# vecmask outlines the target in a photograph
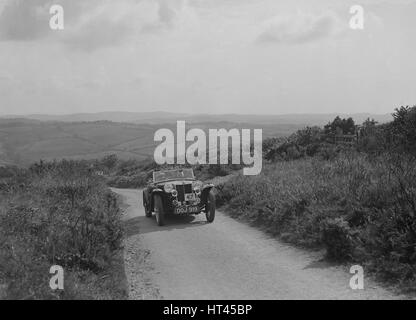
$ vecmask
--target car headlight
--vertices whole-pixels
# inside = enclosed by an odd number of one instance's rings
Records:
[[[168,183],[164,185],[164,190],[165,192],[170,193],[175,190],[174,185],[172,183]]]
[[[192,186],[194,191],[199,190],[201,190],[203,186],[203,183],[199,181],[194,181],[196,182],[193,182]]]
[[[193,187],[193,191],[194,191],[196,195],[200,196],[201,195],[201,191],[203,186],[202,182],[198,181],[194,181],[192,187]]]

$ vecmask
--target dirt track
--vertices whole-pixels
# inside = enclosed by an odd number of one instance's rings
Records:
[[[141,197],[141,190],[112,189],[123,197],[126,205],[125,218],[127,234],[125,242],[125,262],[127,278],[130,284],[130,299],[321,299],[393,299],[398,297],[366,280],[364,290],[352,290],[349,286],[350,275],[345,267],[332,266],[322,260],[322,253],[312,253],[294,248],[283,244],[260,231],[235,220],[217,211],[216,221],[211,224],[206,223],[205,216],[172,218],[166,221],[166,227],[157,227],[154,217],[150,219],[145,217]]]

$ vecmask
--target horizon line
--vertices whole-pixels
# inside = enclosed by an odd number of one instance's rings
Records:
[[[0,114],[0,118],[39,116],[46,116],[59,117],[79,115],[97,115],[107,113],[120,113],[143,114],[155,114],[160,113],[165,114],[195,116],[201,115],[218,116],[226,116],[230,115],[245,116],[285,116],[318,115],[363,115],[367,114],[372,115],[379,115],[381,116],[393,114],[389,112],[385,113],[376,113],[368,111],[364,112],[355,112],[351,113],[345,112],[311,112],[275,113],[203,113],[181,112],[157,111],[118,111],[110,110],[108,111],[86,112],[62,113],[35,113],[13,114]]]

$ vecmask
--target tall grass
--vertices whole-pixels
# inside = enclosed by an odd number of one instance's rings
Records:
[[[261,175],[254,177],[237,176],[218,186],[218,202],[225,205],[232,216],[247,218],[252,222],[263,226],[270,232],[289,242],[308,247],[326,247],[328,258],[339,261],[353,261],[362,264],[385,280],[389,280],[395,283],[406,283],[410,288],[415,289],[416,261],[416,162],[414,157],[387,155],[376,157],[351,152],[341,154],[333,160],[314,158],[274,163],[266,166]]]
[[[40,163],[3,180],[1,193],[0,212],[0,282],[7,286],[7,298],[18,299],[31,298],[35,299],[78,298],[84,296],[80,289],[82,282],[78,275],[82,274],[83,278],[98,274],[111,266],[114,257],[121,245],[122,233],[120,214],[117,199],[106,186],[103,178],[94,174],[85,162],[63,161],[56,163]],[[49,268],[56,264],[65,268],[65,291],[53,292],[49,287]]]

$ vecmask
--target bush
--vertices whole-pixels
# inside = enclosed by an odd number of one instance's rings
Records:
[[[328,258],[338,261],[352,260],[367,266],[382,278],[415,284],[416,270],[416,206],[416,160],[412,155],[374,156],[356,153],[342,153],[331,160],[325,160],[321,158],[304,159],[287,162],[279,162],[264,166],[262,174],[255,177],[236,176],[218,186],[218,203],[226,206],[226,210],[234,217],[240,217],[262,226],[268,231],[286,241],[306,247],[326,248]]]
[[[341,218],[336,218],[327,221],[324,223],[322,233],[322,239],[323,243],[326,247],[326,253],[328,259],[338,261],[345,261],[351,259],[352,255],[353,244],[353,240],[350,228],[348,222]]]
[[[0,276],[8,285],[7,298],[19,299],[28,297],[38,299],[68,298],[68,292],[52,293],[49,287],[49,267],[55,264],[61,265],[69,274],[69,279],[77,279],[70,274],[79,270],[94,273],[100,272],[111,266],[114,255],[120,248],[123,234],[121,225],[120,212],[117,197],[107,189],[103,178],[94,174],[86,163],[65,160],[58,163],[40,163],[31,167],[26,173],[26,178],[8,191],[3,191],[0,209]],[[78,284],[65,281],[69,288]]]

